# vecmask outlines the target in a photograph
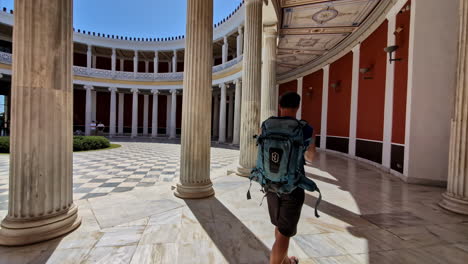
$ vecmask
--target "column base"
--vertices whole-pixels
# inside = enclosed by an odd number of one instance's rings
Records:
[[[1,224],[0,229],[0,245],[5,246],[22,246],[49,240],[66,234],[74,230],[79,227],[81,223],[81,219],[78,215],[78,209],[75,204],[70,209],[64,213],[48,218],[40,218],[33,220],[11,221],[5,218]]]
[[[468,200],[464,200],[458,199],[454,197],[448,193],[444,193],[442,194],[443,200],[439,202],[439,205],[443,208],[453,212],[461,214],[468,215]]]
[[[236,172],[237,175],[243,177],[250,177],[251,175],[252,168],[248,168],[248,169],[243,167],[239,165]]]
[[[203,185],[195,185],[191,186],[183,185],[179,183],[179,185],[178,183],[175,192],[174,190],[174,195],[179,198],[184,199],[198,199],[207,198],[213,196],[215,193],[211,183]]]

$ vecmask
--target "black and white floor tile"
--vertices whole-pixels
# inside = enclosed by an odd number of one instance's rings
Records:
[[[130,191],[136,188],[142,188],[155,185],[159,182],[172,182],[177,180],[179,174],[180,154],[180,145],[176,144],[129,142],[119,142],[122,146],[121,148],[109,150],[78,153],[74,153],[73,180],[74,200],[104,196],[110,193],[123,192]],[[239,154],[238,150],[218,148],[212,148],[211,153],[211,169],[214,170],[228,166],[237,160]],[[0,210],[7,210],[8,204],[8,191],[9,155],[0,155]]]

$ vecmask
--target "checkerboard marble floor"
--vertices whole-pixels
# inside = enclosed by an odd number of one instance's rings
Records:
[[[73,181],[74,200],[85,199],[102,196],[112,193],[125,192],[130,191],[136,188],[142,188],[152,186],[160,182],[173,182],[178,180],[180,159],[180,145],[176,144],[141,142],[117,142],[123,146],[117,149],[77,153],[74,154]],[[218,170],[231,164],[237,160],[239,152],[233,149],[212,148],[211,155],[211,167],[212,171]],[[9,155],[0,155],[0,210],[7,210],[8,203],[8,189]]]

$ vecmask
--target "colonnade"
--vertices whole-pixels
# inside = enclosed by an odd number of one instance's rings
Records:
[[[183,60],[179,60],[178,52],[183,50],[181,49],[175,49],[171,51],[156,50],[152,51],[154,55],[153,60],[143,60],[144,64],[144,73],[150,73],[150,63],[153,63],[153,73],[160,73],[159,66],[160,62],[168,62],[168,71],[173,73],[181,71],[183,69],[178,69],[177,64]],[[138,67],[140,61],[140,52],[148,52],[144,50],[133,50],[134,53],[133,58],[118,57],[116,48],[111,48],[112,52],[110,57],[111,61],[111,72],[117,72],[117,63],[120,62],[120,71],[124,71],[124,63],[127,58],[133,61],[133,71],[135,74],[139,72]],[[231,53],[232,57],[240,57],[243,53],[243,43],[244,35],[242,26],[239,26],[237,30],[236,43],[236,52]],[[93,45],[87,43],[86,61],[86,65],[88,69],[96,68],[97,62],[97,55],[93,53]],[[228,62],[229,54],[229,43],[228,39],[231,34],[223,36],[222,54],[221,55],[222,64]],[[164,59],[160,58],[160,52],[171,52],[172,54],[169,59]]]
[[[81,222],[72,198],[72,89],[72,0],[37,0],[32,4],[23,0],[16,3],[14,44],[14,60],[12,125],[10,173],[9,211],[0,228],[0,245],[23,245],[51,239],[67,233],[78,227]],[[184,99],[182,119],[180,179],[174,194],[182,198],[204,198],[214,194],[210,177],[210,152],[211,142],[210,129],[211,111],[212,93],[213,0],[187,0],[187,33],[185,59],[187,63],[184,74]],[[235,93],[228,91],[226,84],[220,84],[219,102],[219,129],[218,133],[221,143],[232,134],[233,142],[240,142],[240,173],[250,171],[255,162],[256,148],[253,135],[257,134],[260,124],[260,108],[262,26],[262,0],[246,0],[245,52],[242,83],[235,79]],[[110,97],[110,132],[123,133],[124,97],[117,87],[109,87]],[[175,137],[175,123],[178,90],[172,90],[168,97],[170,137]],[[86,86],[86,134],[90,133],[89,125],[93,118],[93,100],[95,91],[92,86]],[[132,137],[138,136],[138,95],[144,90],[132,89]],[[160,91],[151,90],[153,97],[153,128],[157,128],[157,104]],[[149,93],[145,95],[143,108],[147,114],[149,107]],[[52,67],[44,67],[32,61],[43,61]],[[143,131],[148,134],[148,126],[144,125]],[[227,127],[233,129],[226,132],[226,118],[228,118]],[[148,115],[144,114],[143,119],[148,123]],[[267,78],[274,78],[274,74],[266,74]],[[157,130],[153,129],[152,136],[157,136]],[[113,50],[113,62],[116,63],[116,56]],[[229,93],[230,107],[226,107]],[[61,23],[48,23],[59,19]],[[265,83],[274,84],[274,79]],[[44,74],[33,74],[45,70]],[[43,13],[44,8],[52,11]],[[43,86],[37,90],[37,83]]]
[[[109,124],[105,124],[108,128],[110,137],[125,135],[124,124],[125,94],[132,93],[132,123],[130,136],[134,138],[139,136],[156,138],[164,135],[158,134],[158,105],[159,97],[163,96],[167,97],[167,111],[166,136],[172,139],[177,137],[176,117],[177,115],[177,94],[183,94],[183,90],[174,89],[170,90],[122,89],[115,87],[110,87],[107,89],[110,94]],[[217,85],[213,87],[213,101],[215,106],[212,110],[213,114],[212,127],[213,140],[217,140],[220,143],[228,143],[239,144],[238,138],[240,126],[235,124],[235,119],[239,124],[241,101],[240,96],[236,97],[236,93],[241,93],[240,87],[241,83],[240,79],[236,79],[234,82]],[[96,120],[96,92],[95,87],[86,84],[84,88],[86,92],[85,111],[85,135],[91,135],[91,131],[90,124]],[[143,114],[139,113],[138,101],[138,95],[143,95]],[[153,120],[149,121],[149,114],[150,110],[149,97],[152,93],[153,97],[151,111]],[[138,118],[143,116],[143,125],[142,130],[138,125],[139,123]],[[233,137],[237,134],[237,138]],[[236,105],[236,98],[238,102]]]

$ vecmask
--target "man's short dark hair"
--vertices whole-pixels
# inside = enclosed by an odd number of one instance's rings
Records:
[[[290,108],[292,109],[299,108],[301,97],[295,92],[286,92],[286,93],[282,95],[280,99],[280,103],[279,103],[281,108]]]

